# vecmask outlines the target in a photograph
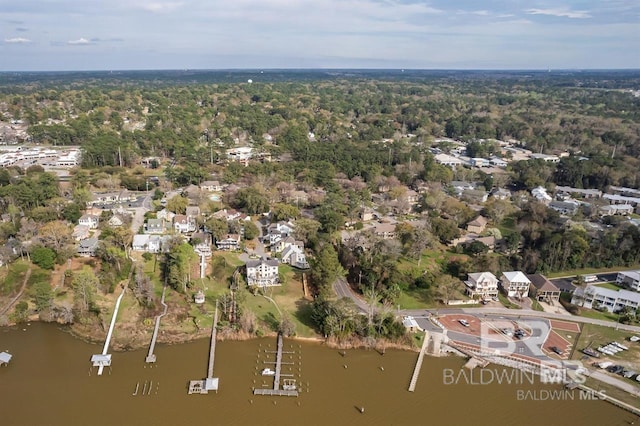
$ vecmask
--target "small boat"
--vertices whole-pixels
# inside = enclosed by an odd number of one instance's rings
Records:
[[[600,355],[597,352],[590,348],[584,348],[582,351],[583,353],[587,355],[595,358],[599,358]]]
[[[275,371],[269,368],[266,368],[262,370],[261,375],[266,376],[271,376],[275,375]]]
[[[627,350],[629,349],[628,347],[617,342],[612,342],[611,345],[614,345],[623,350]]]

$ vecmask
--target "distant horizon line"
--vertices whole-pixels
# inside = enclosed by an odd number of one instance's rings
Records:
[[[563,68],[555,68],[551,67],[539,68],[413,68],[409,67],[403,68],[360,68],[346,67],[342,68],[330,67],[278,67],[266,68],[244,67],[229,67],[227,68],[149,68],[95,69],[76,69],[54,70],[0,70],[0,74],[15,73],[64,73],[103,72],[107,73],[124,72],[148,72],[152,71],[175,72],[197,72],[243,71],[248,72],[284,71],[392,71],[401,73],[405,71],[445,71],[468,72],[478,71],[489,72],[558,72],[601,71],[640,71],[640,67],[636,68]]]

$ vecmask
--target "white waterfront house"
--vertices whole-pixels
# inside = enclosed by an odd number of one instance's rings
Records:
[[[503,273],[500,280],[502,288],[508,297],[514,297],[520,299],[528,297],[531,282],[527,276],[521,271],[509,271]]]
[[[479,273],[472,273],[468,274],[468,280],[464,281],[466,287],[466,291],[469,296],[473,298],[483,298],[498,297],[498,279],[490,272],[481,272]]]
[[[268,287],[281,285],[279,279],[278,268],[279,264],[277,259],[262,258],[258,260],[251,260],[247,261],[246,266],[247,282],[249,286]]]

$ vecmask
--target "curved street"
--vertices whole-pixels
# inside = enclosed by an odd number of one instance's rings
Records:
[[[502,316],[538,318],[555,319],[603,326],[631,332],[640,333],[640,327],[607,321],[576,316],[570,316],[548,312],[522,309],[493,308],[489,307],[479,308],[452,308],[444,307],[436,309],[402,309],[397,311],[398,315],[405,316],[412,316],[416,318],[425,318],[433,314],[450,314],[461,313],[473,315],[498,316]],[[333,288],[336,294],[339,298],[345,297],[350,298],[361,311],[368,312],[368,304],[357,296],[352,290],[344,278],[340,278],[334,282]],[[423,325],[418,321],[421,326]]]

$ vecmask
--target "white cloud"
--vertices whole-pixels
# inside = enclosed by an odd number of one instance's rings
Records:
[[[29,39],[20,37],[16,37],[14,38],[8,38],[3,41],[6,43],[19,43],[17,44],[24,43],[29,43],[32,41]]]
[[[490,14],[490,12],[486,10],[478,10],[476,11],[472,11],[471,13],[475,15],[484,16],[489,16]]]
[[[560,17],[564,17],[574,19],[586,19],[592,17],[589,11],[572,11],[565,8],[547,9],[528,9],[525,11],[527,14],[538,15],[546,15]]]
[[[152,12],[169,12],[174,10],[182,6],[184,4],[181,2],[152,2],[141,5],[143,9]]]
[[[92,43],[89,40],[82,37],[79,39],[75,40],[71,40],[67,42],[67,44],[74,45],[86,45]]]

